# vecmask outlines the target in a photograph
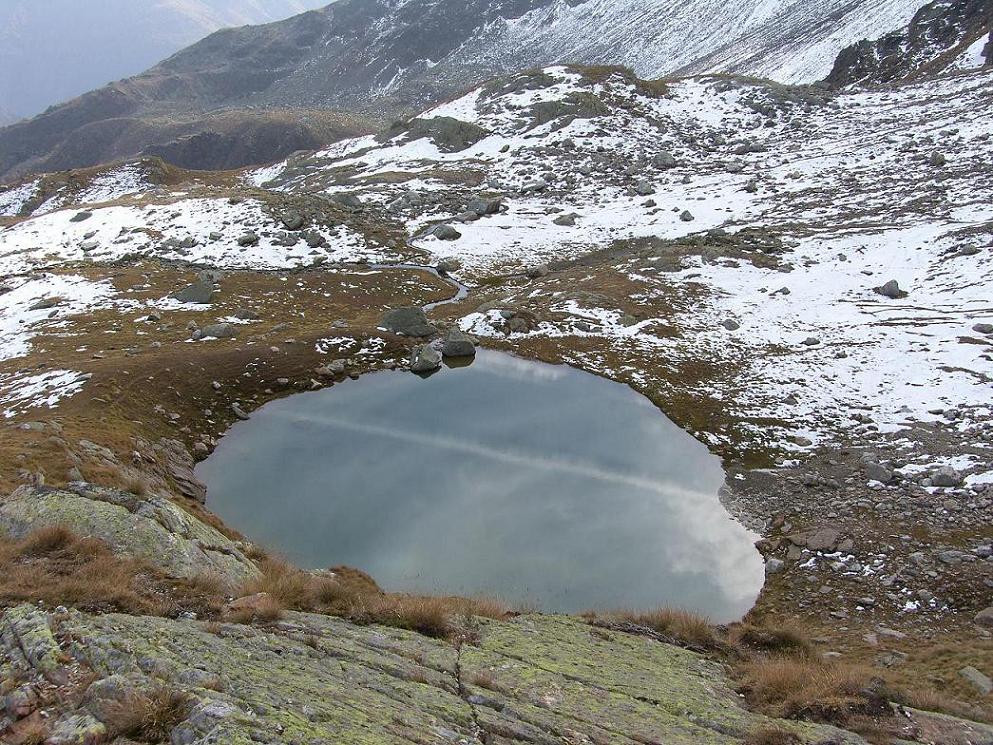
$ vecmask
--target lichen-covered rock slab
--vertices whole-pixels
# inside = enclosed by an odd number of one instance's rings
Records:
[[[199,520],[169,500],[154,496],[142,497],[126,492],[84,483],[75,483],[64,489],[24,486],[0,501],[0,531],[14,538],[19,538],[38,528],[56,525],[65,526],[81,536],[95,537],[105,542],[118,554],[151,562],[173,576],[188,578],[204,574],[215,575],[233,586],[257,574],[258,570],[233,541]]]
[[[271,628],[121,615],[92,616],[72,611],[51,617],[27,606],[6,612],[16,620],[30,614],[33,626],[51,623],[62,657],[95,674],[84,695],[64,700],[81,702],[49,716],[72,723],[82,716],[100,720],[124,691],[165,685],[190,696],[189,712],[172,733],[171,745],[267,742],[337,745],[527,743],[546,745],[566,743],[644,743],[732,745],[772,721],[742,709],[721,666],[696,654],[646,638],[593,628],[578,618],[533,615],[506,622],[467,620],[463,642],[455,644],[392,628],[356,625],[331,617],[293,613]],[[777,721],[807,743],[865,744],[857,736],[828,727]]]

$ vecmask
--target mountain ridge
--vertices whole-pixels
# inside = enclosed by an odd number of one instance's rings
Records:
[[[257,125],[260,111],[284,109],[345,111],[362,116],[370,128],[459,94],[497,75],[559,62],[627,65],[643,78],[708,70],[776,77],[779,70],[787,82],[814,80],[828,72],[835,52],[862,35],[868,21],[882,29],[903,26],[921,0],[829,0],[815,8],[794,0],[749,0],[732,8],[712,0],[683,0],[678,3],[593,0],[439,0],[340,0],[334,4],[280,22],[220,31],[176,54],[142,74],[83,95],[34,119],[0,131],[0,179],[27,172],[91,166],[105,159],[173,149],[174,128],[147,125],[154,117],[184,118],[191,129],[193,115],[236,109]],[[254,163],[285,157],[286,151],[273,152]],[[691,46],[685,40],[699,29],[706,29]],[[213,133],[208,125],[184,134]],[[252,165],[252,161],[227,163],[229,167]]]

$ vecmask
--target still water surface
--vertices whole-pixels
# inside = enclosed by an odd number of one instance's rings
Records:
[[[672,605],[700,611],[721,622],[738,618],[749,609],[762,584],[762,562],[752,543],[756,537],[730,518],[716,496],[724,478],[719,459],[630,388],[563,366],[546,365],[482,350],[471,367],[444,370],[426,380],[402,371],[372,373],[326,390],[295,395],[263,406],[249,421],[236,424],[197,473],[209,487],[208,506],[245,535],[309,568],[349,565],[368,571],[386,590],[500,597],[508,602],[553,611]]]

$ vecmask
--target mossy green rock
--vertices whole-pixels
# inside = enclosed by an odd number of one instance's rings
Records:
[[[751,732],[773,723],[742,708],[721,666],[699,655],[646,638],[591,627],[579,618],[533,615],[505,622],[466,620],[466,643],[455,644],[396,629],[356,625],[331,617],[295,613],[269,628],[120,615],[93,616],[71,611],[46,619],[38,610],[8,610],[19,619],[21,632],[32,634],[31,623],[53,627],[65,659],[96,674],[82,709],[68,709],[55,715],[67,720],[82,713],[101,718],[101,697],[115,697],[122,688],[164,685],[189,693],[193,699],[186,718],[173,729],[171,744],[259,742],[348,745],[398,743],[508,744],[513,743],[658,743],[686,745],[741,743]],[[808,743],[862,744],[860,737],[828,727],[780,722]],[[19,644],[15,634],[6,635],[7,646]]]
[[[83,483],[75,483],[64,489],[41,487],[22,487],[0,501],[0,531],[14,538],[20,538],[35,529],[60,524],[80,535],[101,539],[120,555],[152,562],[173,576],[188,578],[203,574],[215,575],[233,586],[257,574],[258,570],[234,542],[167,499],[152,496],[140,497],[130,493]]]

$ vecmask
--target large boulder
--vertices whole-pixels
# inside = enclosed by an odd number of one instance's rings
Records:
[[[215,575],[232,586],[258,574],[258,570],[235,543],[212,527],[205,524],[169,500],[155,496],[144,497],[115,489],[77,482],[63,489],[23,486],[0,502],[0,531],[17,540],[39,527],[65,526],[77,534],[101,539],[118,555],[148,561],[174,576],[190,578],[206,574]]]
[[[441,367],[442,356],[439,352],[429,345],[421,345],[412,350],[410,361],[410,371],[416,373],[430,373]]]
[[[213,283],[202,281],[199,281],[187,287],[172,294],[171,297],[181,303],[196,304],[208,304],[212,302],[215,292]]]
[[[901,299],[906,297],[907,293],[901,289],[897,280],[891,280],[880,286],[873,289],[878,294],[891,299]]]
[[[457,328],[452,328],[446,333],[442,353],[444,357],[456,358],[473,357],[476,353],[475,345],[471,337]]]
[[[437,329],[429,323],[423,309],[415,307],[404,307],[389,311],[383,318],[380,324],[381,328],[403,336],[423,338],[432,336],[437,333]]]

